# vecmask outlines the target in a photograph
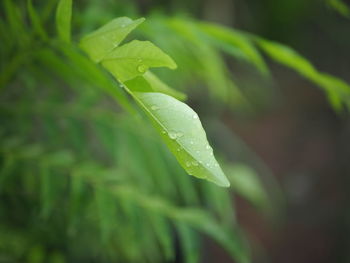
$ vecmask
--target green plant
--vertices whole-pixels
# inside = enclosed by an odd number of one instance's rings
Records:
[[[197,114],[182,102],[187,97],[184,93],[171,88],[158,78],[149,68],[162,67],[175,68],[176,64],[170,57],[150,42],[134,40],[122,45],[123,39],[144,20],[132,20],[125,17],[115,19],[96,31],[82,37],[79,46],[73,41],[78,33],[71,36],[72,1],[66,0],[59,1],[54,24],[52,15],[57,1],[48,1],[34,7],[31,1],[15,3],[10,0],[1,2],[0,34],[3,38],[0,47],[1,65],[0,82],[1,86],[0,171],[0,260],[7,262],[171,262],[175,261],[198,262],[200,257],[199,231],[216,240],[238,262],[249,262],[249,247],[236,221],[229,190],[188,176],[186,172],[226,187],[230,181],[237,193],[259,208],[268,211],[271,207],[272,188],[267,195],[255,170],[242,164],[231,164],[223,159],[222,166],[227,175],[227,180],[214,157]],[[257,48],[256,44],[278,61],[297,70],[327,90],[335,106],[349,105],[348,86],[341,81],[318,72],[304,59],[286,47],[240,32],[186,18],[170,18],[153,16],[139,32],[158,43],[174,57],[180,66],[177,72],[156,71],[170,83],[185,88],[191,74],[199,81],[204,80],[215,98],[233,105],[246,105],[249,101],[232,79],[219,51],[224,51],[251,63],[265,75],[269,71]],[[161,142],[156,132],[162,137],[167,148]],[[179,243],[181,253],[175,253]],[[227,136],[227,141],[237,139]]]

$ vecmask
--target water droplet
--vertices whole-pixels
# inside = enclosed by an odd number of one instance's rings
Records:
[[[143,64],[142,64],[137,67],[137,71],[139,71],[141,73],[145,73],[147,70],[147,66]]]
[[[171,140],[172,138],[173,140],[177,138],[177,136],[175,132],[169,132],[168,134]]]
[[[208,150],[211,148],[208,143],[206,146],[207,151]]]
[[[159,107],[154,105],[150,107],[152,108],[150,109],[154,110],[154,111],[159,109]]]
[[[192,141],[190,141],[190,144],[193,145],[195,143]]]
[[[196,114],[195,113],[192,117],[194,118],[192,119],[198,119],[198,115]]]
[[[210,163],[207,163],[206,166],[210,167]]]
[[[215,166],[216,167],[220,166],[216,163]]]
[[[163,134],[165,134],[167,132],[163,130],[162,133]]]
[[[210,152],[210,155],[213,156],[213,152]]]
[[[196,153],[199,154],[201,152],[197,150]]]
[[[181,137],[185,134],[181,132],[177,132],[177,134],[176,134],[179,139]]]
[[[191,163],[188,161],[186,161],[186,166],[189,167],[191,166]]]
[[[181,148],[177,148],[177,150],[179,153],[182,149]]]
[[[198,162],[196,161],[192,161],[192,165],[194,166],[198,166]]]

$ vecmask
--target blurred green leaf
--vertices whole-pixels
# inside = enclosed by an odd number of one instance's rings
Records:
[[[231,165],[225,166],[225,170],[232,187],[236,193],[243,197],[244,199],[248,200],[258,208],[266,208],[268,205],[268,197],[261,182],[253,169],[245,165],[241,164]]]
[[[198,246],[198,238],[192,229],[186,224],[182,222],[177,222],[176,225],[176,229],[179,236],[180,245],[182,250],[183,260],[186,263],[198,263],[200,258]]]
[[[166,94],[175,98],[182,101],[186,99],[187,98],[186,94],[185,94],[174,89],[173,89],[163,82],[155,75],[149,71],[148,71],[142,76],[135,77],[135,78],[125,82],[125,85],[134,87],[134,91],[145,92],[158,92]]]
[[[239,233],[235,233],[231,230],[227,229],[223,229],[212,217],[212,216],[205,211],[200,209],[194,209],[189,208],[185,209],[181,209],[174,211],[172,216],[198,230],[201,232],[206,234],[215,240],[229,252],[232,258],[236,259],[240,263],[246,263],[250,262],[248,249],[245,245]]]
[[[43,263],[45,259],[45,254],[46,254],[43,246],[41,245],[34,245],[30,250],[27,257],[28,263]]]
[[[70,42],[71,34],[71,27],[72,7],[72,0],[60,0],[57,7],[56,14],[56,26],[58,35],[60,39],[61,40],[65,42]]]
[[[340,14],[348,18],[350,17],[350,8],[341,0],[326,0],[329,6],[335,10]]]
[[[22,14],[21,14],[19,6],[14,3],[14,1],[10,0],[4,0],[2,2],[8,25],[8,29],[5,33],[12,36],[12,40],[14,45],[18,45],[17,44],[21,47],[25,47],[27,45],[29,41],[28,32],[25,28]]]
[[[200,29],[201,29],[211,37],[211,41],[224,51],[231,55],[242,58],[256,66],[264,74],[268,73],[268,69],[262,57],[251,42],[251,40],[243,34],[235,30],[227,28],[211,23],[203,23],[205,22],[199,24]]]
[[[117,100],[120,105],[127,111],[131,113],[134,111],[127,97],[125,92],[117,86],[113,79],[108,76],[102,69],[81,53],[73,47],[69,46],[61,45],[60,47],[63,52],[69,60],[73,65],[73,69],[83,78],[87,80],[97,88],[101,88],[110,94],[113,98]],[[71,74],[72,72],[71,68],[70,70]]]
[[[81,48],[88,53],[91,58],[94,62],[98,62],[102,60],[106,55],[119,45],[124,38],[139,25],[146,19],[142,18],[135,20],[125,17],[121,17],[113,20],[108,23],[95,31],[83,37],[80,43]]]
[[[175,98],[182,101],[186,100],[187,96],[187,95],[174,89],[170,87],[158,78],[156,75],[149,71],[147,71],[143,76],[147,81],[155,92],[160,92],[166,94]]]
[[[129,80],[137,76],[143,75],[149,68],[154,67],[167,67],[171,69],[175,69],[177,67],[174,61],[170,57],[157,47],[149,41],[144,41],[134,40],[130,42],[113,50],[113,51],[106,55],[102,61],[102,65],[112,73],[116,78],[122,82]]]
[[[33,27],[35,31],[42,39],[46,40],[48,37],[42,25],[42,24],[41,20],[34,7],[33,8],[32,0],[27,0],[27,6],[30,19]]]
[[[256,37],[254,37],[257,43],[262,49],[268,55],[274,60],[286,66],[291,68],[317,85],[325,90],[331,99],[332,105],[336,107],[339,111],[340,104],[344,104],[350,107],[350,86],[343,81],[337,78],[321,72],[317,71],[313,65],[306,59],[300,55],[294,50],[284,45],[280,44],[276,42],[270,41]]]

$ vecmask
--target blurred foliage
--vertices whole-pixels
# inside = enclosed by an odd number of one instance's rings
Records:
[[[5,0],[1,2],[0,33],[2,40],[0,46],[0,102],[0,197],[0,262],[175,262],[199,262],[201,249],[198,233],[203,233],[217,242],[238,262],[249,262],[250,254],[244,233],[237,224],[229,189],[220,188],[208,182],[189,177],[164,145],[125,91],[123,84],[111,77],[103,67],[88,58],[76,43],[82,36],[118,15],[108,4],[91,1],[73,3],[73,24],[70,23],[72,1],[67,0],[57,1],[17,1]],[[149,82],[156,82],[157,91],[184,100],[183,92],[201,94],[204,86],[221,107],[245,112],[251,110],[252,101],[233,76],[224,54],[250,65],[252,71],[260,72],[259,78],[266,79],[269,71],[259,48],[274,60],[292,68],[324,89],[336,109],[349,106],[349,85],[336,78],[319,72],[305,59],[289,48],[240,31],[186,17],[170,17],[154,13],[137,31],[139,36],[151,40],[172,56],[178,65],[178,71],[155,70],[156,75],[181,91],[174,90],[149,73],[139,74]],[[257,207],[268,210],[274,205],[275,187],[271,178],[262,180],[257,174],[256,161],[229,164],[223,157],[223,168],[237,193]],[[125,4],[119,12],[137,14],[132,4]],[[226,141],[238,139],[226,134]],[[235,144],[240,149],[245,147]]]
[[[340,14],[348,18],[350,17],[350,10],[348,6],[341,0],[327,0],[327,2],[331,8],[332,8]]]

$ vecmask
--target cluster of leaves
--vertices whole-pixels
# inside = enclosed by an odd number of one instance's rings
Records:
[[[51,30],[50,15],[54,6],[51,0],[40,9],[34,8],[30,0],[25,6],[6,0],[2,2],[3,17],[0,21],[0,34],[6,36],[1,44],[1,91],[0,202],[0,256],[2,261],[9,262],[26,261],[31,263],[46,262],[159,262],[181,260],[188,262],[199,262],[200,251],[197,232],[205,233],[227,250],[229,254],[239,262],[248,262],[249,253],[235,220],[229,191],[207,182],[189,178],[186,172],[224,186],[229,184],[214,157],[197,114],[178,99],[183,100],[185,95],[169,87],[148,70],[150,67],[167,66],[174,69],[175,64],[173,60],[150,42],[136,41],[117,47],[126,35],[144,19],[118,18],[96,31],[82,38],[79,46],[71,42],[70,25],[72,1],[60,0],[56,13],[56,26],[57,36],[50,36]],[[150,125],[142,118],[124,90],[128,92],[148,115],[173,155],[161,143]],[[257,204],[265,198],[264,194],[255,192],[251,195]],[[252,179],[248,185],[261,189],[260,182]],[[102,67],[106,68],[116,79],[112,78]],[[181,253],[176,253],[179,244]],[[246,189],[246,180],[242,184]],[[90,59],[82,50],[89,54]]]
[[[323,89],[335,111],[349,110],[350,104],[350,86],[341,79],[319,71],[305,58],[288,46],[231,28],[207,22],[197,21],[187,17],[177,17],[169,18],[158,14],[151,17],[146,27],[141,28],[142,34],[151,39],[161,47],[169,47],[170,54],[176,58],[179,65],[178,74],[183,76],[179,78],[172,78],[168,75],[165,76],[180,87],[186,86],[182,81],[187,82],[195,76],[206,83],[205,84],[216,98],[236,108],[242,105],[246,110],[250,102],[241,86],[235,82],[236,76],[229,70],[225,61],[225,54],[241,61],[245,62],[257,69],[265,79],[270,79],[270,73],[263,55],[267,56],[274,61],[295,71],[319,87]],[[167,36],[163,38],[152,32],[152,28],[157,28],[157,32],[162,32],[161,36]]]
[[[267,196],[253,170],[243,165],[224,164],[225,176],[214,156],[197,114],[183,102],[187,98],[185,94],[170,87],[158,78],[149,68],[166,67],[172,69],[177,67],[172,58],[150,42],[134,40],[122,45],[125,37],[145,20],[133,20],[126,17],[116,18],[97,30],[82,37],[78,45],[71,40],[72,0],[60,0],[56,12],[56,24],[52,20],[56,1],[50,0],[35,8],[30,0],[15,4],[10,0],[4,0],[1,4],[0,33],[3,37],[0,47],[1,64],[0,81],[1,92],[0,169],[0,259],[6,262],[27,261],[31,263],[50,262],[154,262],[174,261],[198,262],[200,253],[198,232],[204,233],[219,243],[238,262],[249,262],[249,252],[234,217],[234,211],[228,189],[220,188],[209,182],[189,177],[186,173],[227,187],[230,181],[235,191],[258,207],[267,207]],[[257,46],[279,62],[293,68],[325,89],[335,106],[349,105],[349,87],[344,82],[319,72],[306,60],[287,47],[234,30],[185,18],[154,17],[137,30],[141,35],[151,39],[175,58],[179,68],[176,72],[157,71],[175,87],[188,87],[184,84],[196,79],[206,83],[215,98],[228,103],[239,104],[247,101],[226,66],[221,51],[249,62],[267,76],[268,70]],[[159,133],[165,144],[161,143],[154,131]],[[52,35],[54,24],[58,35]],[[150,123],[140,116],[148,116]]]

